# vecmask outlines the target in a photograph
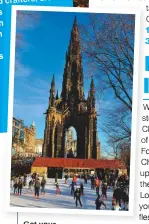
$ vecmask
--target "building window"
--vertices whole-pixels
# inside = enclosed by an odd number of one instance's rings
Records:
[[[20,132],[20,139],[23,140],[24,140],[24,131],[22,129]]]
[[[14,134],[18,134],[18,130],[19,132],[18,128],[14,128]]]
[[[25,122],[21,121],[21,129],[24,129],[24,123]]]
[[[12,133],[13,138],[15,133],[15,128],[13,126]]]
[[[15,126],[19,127],[19,122],[17,120],[15,123]]]

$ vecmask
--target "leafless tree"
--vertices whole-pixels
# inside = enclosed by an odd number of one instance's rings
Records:
[[[105,149],[106,154],[107,152],[107,156],[109,159],[109,157],[113,159],[120,159],[120,151],[119,144],[115,144],[117,143],[113,144],[115,143],[111,144],[111,146],[112,150],[109,151]]]
[[[98,125],[99,130],[103,131],[108,140],[107,142],[108,144],[109,145],[122,142],[123,140],[130,142],[131,140],[131,114],[127,109],[126,107],[122,107],[122,105],[120,105],[115,108],[111,107],[111,108],[101,110],[100,113],[103,114],[102,119],[102,124],[99,123],[99,127]]]
[[[133,72],[134,43],[135,15],[130,15],[102,14],[91,14],[89,17],[89,21],[88,25],[80,25],[80,33],[81,43],[83,54],[85,60],[90,66],[91,70],[89,71],[89,75],[94,75],[98,81],[99,90],[112,90],[115,97],[121,101],[127,108],[130,112],[132,109],[132,94]]]
[[[134,41],[135,19],[135,15],[105,14],[91,14],[86,21],[87,21],[85,25],[80,25],[80,36],[83,56],[84,60],[87,64],[88,70],[88,77],[94,76],[96,80],[96,101],[99,110],[98,112],[102,119],[102,125],[98,123],[98,131],[103,131],[107,138],[107,144],[104,150],[110,158],[122,159],[122,152],[130,156],[130,150],[124,150],[124,145],[130,145],[131,137],[131,123],[132,101],[133,70],[134,52]],[[109,95],[113,97],[114,101],[102,109],[101,102],[102,101],[104,105],[104,99]]]
[[[107,149],[106,151],[108,159],[109,158],[121,160],[122,163],[126,168],[128,172],[129,175],[130,165],[130,142],[123,140],[123,141],[115,143],[112,143],[111,146],[112,150],[108,151]]]
[[[131,148],[130,143],[124,141],[124,142],[121,143],[120,148],[121,149],[120,152],[120,158],[124,165],[128,168],[129,168],[130,164],[130,146]]]

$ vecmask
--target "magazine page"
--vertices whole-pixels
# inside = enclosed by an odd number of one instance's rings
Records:
[[[149,2],[145,1],[133,0],[123,2],[108,0],[99,1],[91,0],[0,0],[0,74],[1,78],[0,99],[0,132],[1,164],[0,175],[1,183],[0,198],[2,221],[20,224],[57,223],[86,223],[103,221],[105,223],[134,223],[149,220],[148,203],[149,194],[148,189],[149,164],[148,135],[149,130],[148,119],[149,81],[148,77],[149,65]]]

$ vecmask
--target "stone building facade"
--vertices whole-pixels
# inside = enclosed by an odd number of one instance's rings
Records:
[[[25,127],[24,130],[25,137],[24,140],[25,147],[25,151],[28,155],[35,154],[36,152],[36,146],[35,148],[36,142],[36,129],[35,124],[33,121],[30,127]]]
[[[18,120],[20,119],[13,118],[12,131],[12,154],[19,154],[24,156],[28,156],[32,154],[32,155],[36,153],[35,147],[36,139],[36,129],[35,124],[33,121],[32,124],[31,123],[30,127],[24,126],[24,124],[23,120]]]
[[[42,154],[43,140],[44,139],[36,139],[35,146],[35,150],[37,155],[41,156]]]
[[[100,141],[97,141],[97,159],[100,159],[101,157],[101,152]]]
[[[94,81],[92,77],[91,81],[87,99],[85,98],[84,89],[84,77],[83,72],[81,51],[79,37],[79,31],[76,18],[75,17],[71,33],[70,42],[65,57],[65,65],[63,74],[62,91],[60,97],[56,91],[54,75],[52,80],[51,85],[48,108],[46,112],[44,137],[43,150],[43,157],[50,157],[54,158],[58,157],[65,158],[65,146],[66,132],[70,127],[74,127],[76,131],[77,135],[77,158],[91,158],[98,159],[97,134],[97,113],[95,107],[95,90]]]
[[[13,117],[12,130],[12,154],[21,153],[25,152],[24,151],[24,124],[22,120],[17,119]]]

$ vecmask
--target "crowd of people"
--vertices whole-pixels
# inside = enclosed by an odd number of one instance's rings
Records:
[[[34,196],[38,199],[39,199],[40,192],[42,193],[40,194],[45,194],[46,177],[44,176],[43,176],[41,181],[40,178],[38,174],[34,173],[35,174],[32,174],[29,182],[28,183],[28,187],[27,184],[27,174],[23,174],[25,175],[22,177],[21,176],[15,177],[12,179],[12,186],[14,190],[14,194],[16,195],[20,195],[21,197],[22,189],[23,187],[27,187],[25,188],[26,190],[26,194],[31,193],[33,194],[34,192]]]
[[[119,176],[113,173],[109,173],[111,174],[104,174],[103,176],[99,175],[93,175],[89,176],[85,175],[80,178],[76,175],[74,175],[71,182],[68,186],[71,188],[70,193],[74,198],[76,207],[78,207],[78,205],[83,206],[82,204],[81,197],[83,197],[85,193],[84,187],[90,180],[90,184],[91,190],[95,192],[95,204],[96,210],[100,210],[102,206],[106,209],[107,208],[106,204],[106,200],[108,200],[107,191],[111,188],[113,196],[112,198],[111,205],[111,209],[114,210],[128,210],[129,198],[129,179],[127,175],[119,175]],[[19,176],[13,178],[13,184],[14,194],[17,195],[21,195],[22,193],[22,188],[25,187],[27,195],[29,193],[34,194],[35,198],[39,199],[40,194],[45,194],[46,179],[46,175],[43,175],[41,179],[37,173],[35,173],[30,176],[30,179],[27,183],[27,176],[25,173],[23,177]],[[58,175],[56,172],[55,179],[55,194],[57,195],[62,194],[58,180]],[[70,175],[66,174],[64,184],[68,184],[67,183],[69,176]]]
[[[79,183],[77,176],[73,176],[72,182],[69,187],[71,187],[71,195],[73,195],[76,200],[76,207],[78,204],[78,200],[82,208],[82,203],[80,199],[84,194],[84,184],[86,184],[87,184],[88,180],[89,178],[90,180],[91,186],[91,190],[95,190],[96,194],[96,198],[97,197],[95,201],[97,211],[98,209],[99,211],[102,205],[106,208],[105,202],[102,200],[107,200],[107,190],[111,188],[112,188],[113,194],[111,205],[111,209],[114,210],[121,210],[122,204],[123,202],[123,210],[128,210],[129,198],[129,180],[127,175],[123,175],[117,176],[116,174],[112,173],[110,174],[104,175],[104,177],[102,178],[93,175],[89,177],[90,176],[85,175],[83,176],[84,182],[84,183],[82,181]],[[66,179],[69,177],[65,177],[65,182],[66,184]],[[101,189],[101,194],[99,193],[100,191]]]
[[[16,155],[12,157],[11,164],[11,176],[17,176],[17,178],[20,174],[21,176],[25,173],[30,173],[31,171],[31,167],[33,162],[35,158],[33,157],[29,157],[27,158],[22,156]]]

